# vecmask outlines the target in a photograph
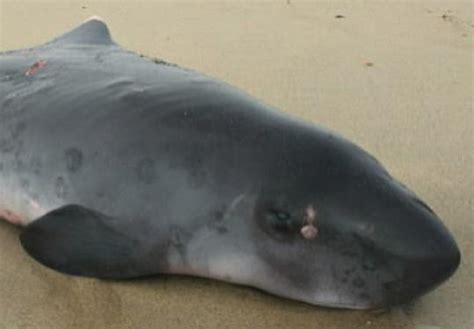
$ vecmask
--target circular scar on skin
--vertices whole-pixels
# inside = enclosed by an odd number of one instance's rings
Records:
[[[314,226],[312,224],[308,224],[308,225],[303,226],[300,231],[301,235],[306,239],[310,240],[316,238],[316,237],[318,233],[318,229]]]
[[[306,239],[309,240],[316,238],[318,234],[318,229],[314,226],[314,222],[316,218],[317,213],[313,206],[311,205],[309,206],[308,206],[306,210],[305,221],[306,223],[300,230],[301,235]]]

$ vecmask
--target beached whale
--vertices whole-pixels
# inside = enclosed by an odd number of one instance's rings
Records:
[[[112,39],[104,22],[95,17],[55,40],[35,48],[0,53],[0,218],[24,226],[20,240],[27,253],[42,264],[64,273],[108,279],[122,279],[168,273],[202,276],[255,287],[274,294],[317,305],[357,309],[383,307],[406,302],[431,290],[452,275],[460,262],[460,253],[454,239],[433,211],[412,192],[390,176],[380,163],[362,149],[332,131],[287,115],[224,83],[188,69],[135,54],[118,46]]]

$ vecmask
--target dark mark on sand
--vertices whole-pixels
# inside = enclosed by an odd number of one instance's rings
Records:
[[[451,21],[453,20],[453,16],[451,15],[444,14],[440,17],[444,20],[447,21]]]

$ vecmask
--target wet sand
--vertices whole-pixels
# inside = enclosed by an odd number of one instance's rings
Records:
[[[474,28],[471,3],[436,2],[344,3],[302,2],[291,0],[265,4],[167,3],[152,1],[95,2],[91,1],[72,2],[2,1],[0,7],[0,51],[36,45],[45,42],[78,24],[90,15],[100,15],[107,21],[116,41],[127,48],[201,71],[224,80],[284,110],[331,128],[350,138],[375,155],[390,171],[431,205],[457,238],[463,255],[461,268],[447,283],[410,305],[380,312],[331,310],[282,299],[251,289],[204,279],[162,276],[151,279],[122,282],[112,282],[70,277],[48,270],[32,260],[23,252],[18,241],[19,229],[0,221],[0,328],[282,328],[405,328],[409,329],[474,328],[474,276],[473,216],[472,212],[473,190],[472,40]]]

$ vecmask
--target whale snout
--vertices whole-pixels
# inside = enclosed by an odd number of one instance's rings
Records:
[[[460,263],[460,252],[456,245],[449,241],[445,241],[444,245],[447,249],[444,254],[434,253],[429,257],[406,259],[402,261],[404,267],[402,276],[398,279],[384,283],[383,288],[385,291],[386,300],[384,302],[385,306],[401,304],[408,302],[425,294],[438,286],[450,277],[456,270]]]
[[[344,274],[348,266],[341,266],[341,282],[355,282],[343,290],[345,300],[354,308],[377,308],[406,303],[427,293],[441,284],[454,274],[460,263],[461,255],[459,248],[452,234],[433,210],[409,190],[386,185],[385,193],[372,194],[350,200],[346,204],[353,210],[345,213],[335,212],[330,218],[340,232],[351,228],[352,235],[346,235],[347,245],[352,247],[348,252],[344,245],[334,245],[341,255],[355,255],[346,263],[351,263],[356,270],[345,278]],[[324,229],[320,236],[324,235]]]
[[[393,272],[391,278],[382,284],[385,298],[384,306],[406,303],[425,294],[438,286],[454,274],[460,263],[461,255],[458,245],[449,231],[438,216],[425,204],[417,200],[412,206],[407,207],[404,212],[405,216],[394,221],[395,225],[389,228],[386,236],[380,238],[378,245],[385,248],[393,257],[392,268]]]
[[[455,241],[443,225],[440,232],[431,235],[431,239],[426,239],[420,238],[418,242],[421,246],[417,249],[413,249],[411,255],[406,255],[402,257],[403,271],[402,277],[398,280],[386,283],[383,287],[387,290],[388,304],[398,304],[406,302],[425,294],[438,286],[454,274],[460,263],[461,257],[460,251]]]

